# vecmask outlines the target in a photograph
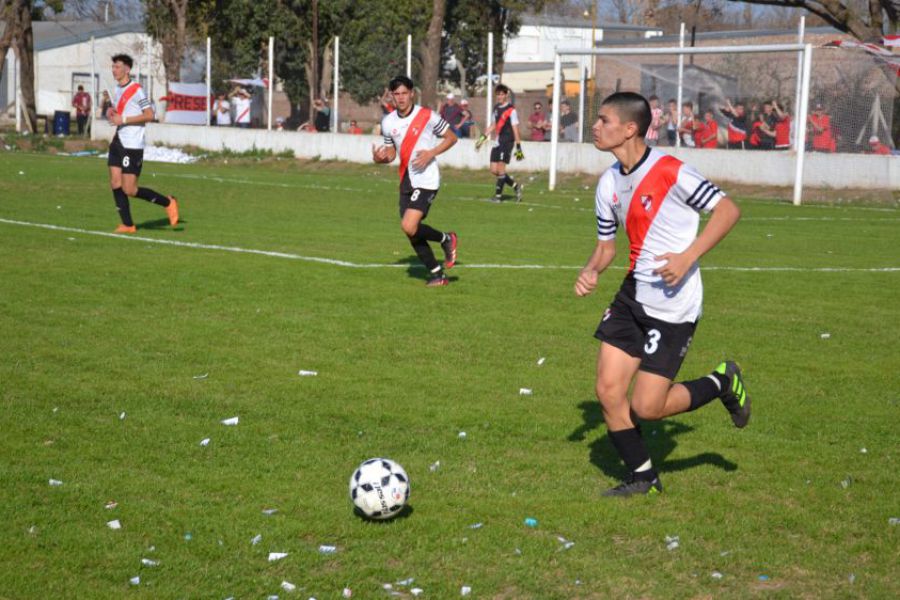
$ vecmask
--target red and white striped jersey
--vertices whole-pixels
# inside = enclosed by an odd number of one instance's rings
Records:
[[[649,147],[643,157],[629,174],[624,174],[618,161],[600,176],[596,193],[595,208],[599,240],[612,240],[620,226],[624,228],[630,241],[629,273],[636,281],[636,299],[650,316],[671,323],[693,322],[698,319],[702,311],[703,288],[698,263],[694,264],[678,286],[670,287],[653,271],[665,263],[654,258],[667,252],[680,253],[687,249],[697,237],[700,211],[710,212],[725,194],[693,168],[673,157]]]
[[[124,85],[117,85],[114,92],[113,105],[117,113],[129,119],[142,115],[145,108],[152,108],[151,102],[146,96],[141,86],[135,80],[130,80]],[[134,125],[129,124],[117,126],[117,134],[123,147],[130,149],[144,149],[144,143],[145,125],[142,123]]]

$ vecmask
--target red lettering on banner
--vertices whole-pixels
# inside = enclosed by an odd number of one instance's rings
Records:
[[[167,111],[198,111],[202,112],[206,110],[207,105],[205,96],[189,96],[170,92],[168,98]]]

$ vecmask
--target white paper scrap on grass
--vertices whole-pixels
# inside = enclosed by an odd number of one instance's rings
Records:
[[[239,422],[239,418],[240,417],[236,416],[234,417],[228,418],[221,421],[222,424],[228,426],[233,426],[238,424]]]
[[[200,380],[208,378],[209,374],[210,373],[203,373],[205,374],[197,375],[193,376],[193,379],[196,380]]]
[[[141,558],[142,565],[153,567],[158,566],[159,562],[158,561],[146,558]]]
[[[129,583],[132,585],[136,585],[135,586],[140,584],[140,576],[136,576],[129,579]]]
[[[467,596],[472,593],[472,588],[469,586],[465,586],[465,585],[461,587],[460,591],[460,595],[463,596]]]
[[[525,396],[529,396],[533,395],[533,390],[530,388],[526,388],[524,387],[519,389],[519,395]]]
[[[121,529],[121,525],[120,520],[117,519],[107,522],[107,525],[110,529],[117,530]]]
[[[409,591],[414,597],[418,597],[424,590],[420,588],[413,588]]]
[[[298,375],[302,377],[311,376],[316,376],[318,375],[318,371],[312,370],[298,370]]]
[[[293,592],[295,591],[297,586],[294,584],[285,580],[283,580],[280,587],[285,591],[288,592]]]
[[[278,552],[270,552],[268,555],[268,562],[274,562],[280,560],[288,556],[288,553]]]
[[[345,598],[352,598],[352,591],[350,588],[346,587],[342,589],[342,597]]]
[[[251,541],[251,545],[255,545],[259,544],[262,540],[262,534],[258,534],[252,538]]]
[[[207,447],[211,440],[210,438],[205,438],[199,442],[199,445],[202,447]]]
[[[61,486],[63,485],[63,481],[52,478],[48,480],[48,485],[56,487]]]
[[[544,363],[546,359],[545,357],[540,357],[537,361],[537,365],[541,367]]]

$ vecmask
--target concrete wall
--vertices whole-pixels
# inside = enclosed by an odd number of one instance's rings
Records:
[[[259,149],[270,149],[276,152],[292,150],[297,157],[370,163],[372,143],[381,144],[381,136],[366,135],[326,134],[178,125],[153,124],[147,127],[147,144],[175,146],[194,146],[213,151],[227,149],[237,152]],[[709,150],[663,148],[669,153],[692,165],[712,181],[727,187],[728,183],[793,186],[795,162],[790,152]],[[900,191],[900,156],[807,153],[803,185],[814,187],[874,189]],[[559,173],[600,173],[615,161],[611,154],[597,151],[591,144],[559,144]],[[485,147],[476,153],[473,140],[460,140],[456,146],[439,158],[440,165],[469,169],[487,169],[490,151]],[[550,157],[550,143],[524,142],[525,161],[511,163],[510,171],[547,171]],[[95,139],[111,139],[114,131],[106,122],[96,121],[92,134]]]

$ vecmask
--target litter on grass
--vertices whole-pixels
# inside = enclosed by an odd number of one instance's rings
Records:
[[[830,339],[831,335],[830,333],[824,332],[826,333],[822,333],[820,336],[821,339]]]
[[[158,566],[159,562],[151,559],[146,558],[142,558],[141,561],[142,565],[151,567],[155,567]]]
[[[467,435],[465,431],[460,431],[457,438],[464,439],[468,436]]]
[[[891,526],[895,526],[899,524],[900,524],[900,517],[892,517],[888,519],[888,524]]]
[[[666,535],[665,539],[667,550],[672,551],[680,546],[680,536],[670,536]]]
[[[277,513],[279,509],[273,508],[266,508],[268,509],[264,509],[261,511],[264,515],[271,516]]]
[[[299,370],[298,375],[302,377],[311,376],[317,376],[318,372],[314,370]]]
[[[538,521],[535,519],[531,517],[526,517],[524,520],[524,524],[528,527],[532,528],[536,528],[538,525]]]
[[[136,576],[129,579],[129,583],[132,585],[136,586],[140,584],[140,576]]]
[[[121,412],[119,416],[119,420],[125,420],[126,416],[126,412],[124,411],[122,412]]]
[[[475,523],[469,526],[469,528],[475,530],[475,529],[479,529],[483,527],[483,523],[481,522],[477,522],[479,523]]]
[[[320,545],[318,548],[318,552],[321,554],[333,554],[337,552],[337,547],[332,545]]]
[[[255,545],[259,544],[262,540],[262,534],[258,534],[252,538],[251,541],[251,545]]]
[[[210,373],[203,373],[205,374],[197,375],[193,376],[193,379],[196,380],[200,380],[208,378],[209,374]]]
[[[276,552],[270,552],[268,555],[268,562],[274,562],[280,560],[288,556],[288,553]]]
[[[533,390],[530,388],[524,388],[524,387],[519,389],[519,395],[525,396],[529,396],[533,395]]]
[[[546,359],[545,357],[540,357],[537,361],[537,365],[541,367],[544,363]]]
[[[121,529],[121,525],[120,520],[117,519],[107,522],[107,525],[110,529],[117,530]]]
[[[345,598],[352,598],[352,590],[349,588],[345,587],[342,591],[342,597]]]
[[[296,585],[292,583],[285,580],[281,582],[281,587],[284,591],[289,592],[294,592],[296,589]]]
[[[440,461],[436,461],[436,462],[430,465],[429,468],[430,471],[433,472],[437,471],[440,467]]]
[[[236,416],[234,417],[228,418],[221,421],[222,424],[228,426],[233,426],[238,424],[239,422],[239,418],[240,417]]]
[[[472,588],[469,586],[465,586],[465,585],[461,587],[460,591],[460,595],[463,596],[467,596],[472,593]]]
[[[721,572],[717,571],[713,571],[710,576],[714,579],[719,580],[723,578],[723,574]]]
[[[63,481],[51,478],[50,480],[49,478],[48,484],[51,486],[59,486],[63,485]]]
[[[418,597],[419,595],[423,593],[424,590],[420,588],[413,588],[409,591],[414,597]]]
[[[207,447],[211,440],[209,439],[211,438],[205,438],[199,442],[199,445],[202,447]]]

